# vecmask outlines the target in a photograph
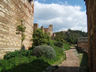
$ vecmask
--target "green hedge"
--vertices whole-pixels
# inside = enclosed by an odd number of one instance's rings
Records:
[[[29,57],[27,56],[32,56],[32,51],[30,50],[21,50],[19,51],[11,52],[7,53],[4,57],[4,59],[10,59],[16,57],[20,56],[18,57],[23,56]]]

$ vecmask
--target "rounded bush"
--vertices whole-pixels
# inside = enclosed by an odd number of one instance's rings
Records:
[[[35,56],[40,57],[45,57],[49,59],[52,59],[56,57],[56,53],[54,49],[52,47],[45,45],[39,45],[41,46],[36,46],[33,50],[32,54]]]
[[[57,41],[53,44],[58,47],[63,47],[63,43],[59,41]]]

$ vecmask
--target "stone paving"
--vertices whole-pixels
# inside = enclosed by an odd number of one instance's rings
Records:
[[[74,48],[69,49],[71,50],[66,51],[66,60],[59,65],[59,68],[54,72],[79,72],[80,61],[77,55],[76,54],[76,49]]]

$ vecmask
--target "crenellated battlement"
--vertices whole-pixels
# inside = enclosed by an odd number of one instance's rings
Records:
[[[40,28],[44,33],[48,33],[51,38],[53,35],[53,25],[51,23],[51,26],[50,24],[48,28],[44,28],[42,25]],[[38,23],[34,23],[34,28],[33,26],[34,30],[34,31],[39,28],[38,25]]]

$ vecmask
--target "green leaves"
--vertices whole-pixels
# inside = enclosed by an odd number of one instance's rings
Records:
[[[68,31],[64,32],[62,32],[64,31],[55,33],[56,35],[56,37],[54,38],[56,41],[60,41],[64,43],[66,42],[73,43],[73,44],[77,43],[78,38],[81,37],[87,37],[88,34],[84,32],[77,30],[73,30],[69,29]]]
[[[21,37],[21,39],[22,43],[20,44],[24,45],[22,44],[24,40],[25,38],[25,34],[24,33],[26,28],[23,23],[23,20],[21,20],[21,24],[17,26],[16,31],[18,32],[15,34],[21,34],[22,39]]]
[[[51,38],[47,35],[49,34],[43,33],[44,32],[40,29],[38,29],[34,32],[33,37],[33,46],[36,46],[44,44],[48,44],[50,39]]]
[[[22,24],[17,26],[17,31],[24,32],[25,32],[26,27]]]

